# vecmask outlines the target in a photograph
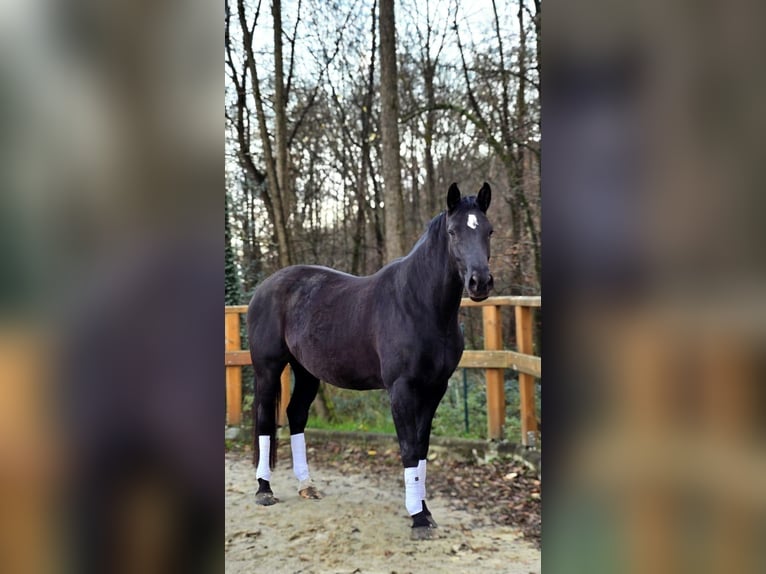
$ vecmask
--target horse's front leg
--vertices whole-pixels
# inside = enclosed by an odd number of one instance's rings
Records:
[[[423,505],[423,494],[418,471],[419,457],[421,451],[418,438],[418,416],[423,403],[413,381],[403,378],[396,380],[390,388],[391,408],[399,442],[401,459],[404,467],[405,497],[405,506],[413,520],[412,527],[412,538],[427,538],[430,534],[431,525]]]
[[[422,504],[422,508],[432,528],[436,528],[437,524],[426,504],[426,490],[427,458],[429,447],[432,422],[439,404],[447,388],[446,380],[444,383],[429,389],[428,393],[424,391],[420,409],[417,414],[418,467],[418,479]]]

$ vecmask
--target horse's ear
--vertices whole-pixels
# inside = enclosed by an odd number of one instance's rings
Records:
[[[477,204],[482,212],[486,213],[490,204],[491,200],[491,189],[488,183],[484,181],[484,183],[478,194],[477,199]]]
[[[456,183],[453,182],[450,186],[448,191],[447,198],[447,202],[448,212],[452,212],[459,203],[461,198],[461,194]]]

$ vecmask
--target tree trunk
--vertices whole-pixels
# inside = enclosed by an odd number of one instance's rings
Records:
[[[272,9],[274,37],[275,84],[274,93],[275,133],[276,163],[276,172],[278,184],[282,198],[283,218],[286,224],[294,206],[292,198],[288,169],[287,128],[286,112],[287,100],[284,82],[282,29],[281,14],[281,0],[273,0]]]
[[[271,141],[269,137],[255,58],[253,53],[251,28],[248,24],[243,0],[238,0],[238,13],[242,35],[242,40],[246,58],[246,64],[250,72],[251,85],[255,102],[259,133],[263,148],[269,192],[274,212],[273,222],[278,247],[279,263],[282,268],[290,265],[291,259],[288,236],[286,228],[282,198],[277,171],[274,159]]]
[[[226,189],[225,194],[225,284],[225,305],[238,305],[242,303],[241,285],[235,259],[234,251],[232,246],[231,221],[229,210],[229,194]]]
[[[286,107],[287,103],[284,83],[282,39],[281,8],[281,0],[273,0],[272,9],[274,36],[275,85],[274,98],[276,166],[276,187],[279,197],[278,206],[284,240],[285,257],[280,257],[280,262],[284,267],[292,262],[293,258],[289,235],[287,231],[287,223],[294,203],[291,199],[290,184],[288,177],[287,130],[286,123]]]
[[[518,0],[518,10],[517,14],[520,30],[518,56],[518,82],[515,107],[515,138],[516,142],[511,149],[513,149],[513,179],[510,180],[515,200],[512,206],[512,229],[513,241],[519,255],[514,263],[513,270],[513,285],[512,294],[522,294],[525,282],[524,273],[524,263],[519,254],[525,251],[521,246],[524,239],[523,229],[527,222],[524,216],[526,201],[524,185],[525,181],[524,172],[524,152],[519,142],[527,142],[528,131],[526,127],[527,118],[526,91],[526,30],[523,15],[523,0]]]
[[[352,260],[352,274],[365,274],[365,265],[366,259],[364,251],[366,232],[367,190],[368,175],[368,163],[371,145],[369,140],[374,86],[374,75],[376,48],[376,29],[374,15],[377,7],[374,1],[372,11],[373,15],[371,29],[372,44],[370,54],[370,64],[368,68],[368,78],[362,113],[361,151],[358,171],[359,175],[356,195],[357,203],[356,225],[354,237],[354,248]]]
[[[409,165],[411,193],[410,194],[410,207],[407,211],[410,217],[405,219],[406,224],[405,229],[410,231],[419,230],[423,227],[424,223],[421,219],[421,210],[419,178],[419,166],[417,149],[415,141],[417,135],[414,129],[410,132],[411,138]],[[413,238],[406,235],[406,243],[410,243]]]
[[[375,239],[377,259],[376,264],[376,268],[382,267],[385,262],[385,239],[383,229],[383,222],[381,219],[381,210],[382,196],[379,183],[373,167],[371,148],[370,148],[366,159],[372,182],[375,207],[373,210],[373,218]]]
[[[524,142],[529,142],[529,132],[528,128],[529,116],[526,96],[528,67],[527,63],[528,47],[528,35],[524,20],[524,0],[519,0],[517,16],[520,30],[519,43],[519,60],[518,67],[519,77],[516,106],[517,118],[516,122],[517,136],[517,141]],[[517,144],[516,148],[517,180],[517,195],[519,207],[523,209],[521,215],[524,219],[523,225],[528,230],[530,243],[532,250],[532,263],[535,282],[539,285],[541,280],[541,265],[539,235],[526,195],[526,159],[527,149]]]
[[[523,247],[523,228],[525,224],[523,216],[524,209],[518,196],[524,191],[521,189],[523,178],[519,172],[518,166],[515,161],[508,174],[509,183],[512,190],[511,197],[514,199],[510,202],[511,218],[511,238],[514,254],[511,264],[511,278],[510,295],[522,295],[524,283],[523,262],[521,255],[524,251]]]
[[[434,86],[435,64],[429,58],[426,64],[424,78],[426,101],[428,109],[426,116],[424,133],[426,178],[425,185],[425,192],[427,209],[429,217],[433,217],[437,212],[439,204],[437,200],[435,186],[435,168],[433,156],[433,145],[435,122],[435,110],[436,102]]]
[[[320,383],[317,395],[317,400],[313,402],[317,416],[324,421],[332,422],[336,419],[335,408],[331,398],[326,391],[324,383]]]
[[[401,181],[400,148],[398,125],[399,113],[398,106],[395,17],[394,0],[380,0],[379,21],[380,43],[381,138],[382,154],[382,169],[384,185],[384,204],[386,258],[390,260],[404,255],[403,240],[405,234],[404,223],[404,208]]]

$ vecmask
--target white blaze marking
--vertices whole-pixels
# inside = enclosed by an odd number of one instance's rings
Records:
[[[475,214],[469,214],[468,217],[467,222],[467,226],[472,229],[476,229],[477,225],[478,225],[477,218]]]

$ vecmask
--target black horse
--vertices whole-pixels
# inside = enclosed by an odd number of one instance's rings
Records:
[[[486,215],[491,199],[490,186],[485,182],[477,196],[463,198],[454,182],[447,193],[447,210],[435,217],[409,254],[386,265],[372,276],[358,277],[324,267],[300,265],[282,269],[263,282],[254,293],[247,316],[250,350],[255,376],[255,395],[253,410],[255,424],[254,459],[259,486],[255,502],[267,506],[277,501],[269,485],[276,447],[276,411],[279,400],[281,372],[289,362],[295,374],[295,384],[287,410],[293,457],[293,469],[299,481],[299,493],[306,498],[320,498],[309,476],[305,453],[304,428],[321,379],[342,388],[362,390],[385,389],[389,392],[405,475],[405,504],[413,520],[413,537],[425,537],[436,525],[425,503],[426,460],[433,417],[463,352],[464,344],[457,317],[464,287],[475,302],[487,298],[494,284],[489,268],[491,225]]]

